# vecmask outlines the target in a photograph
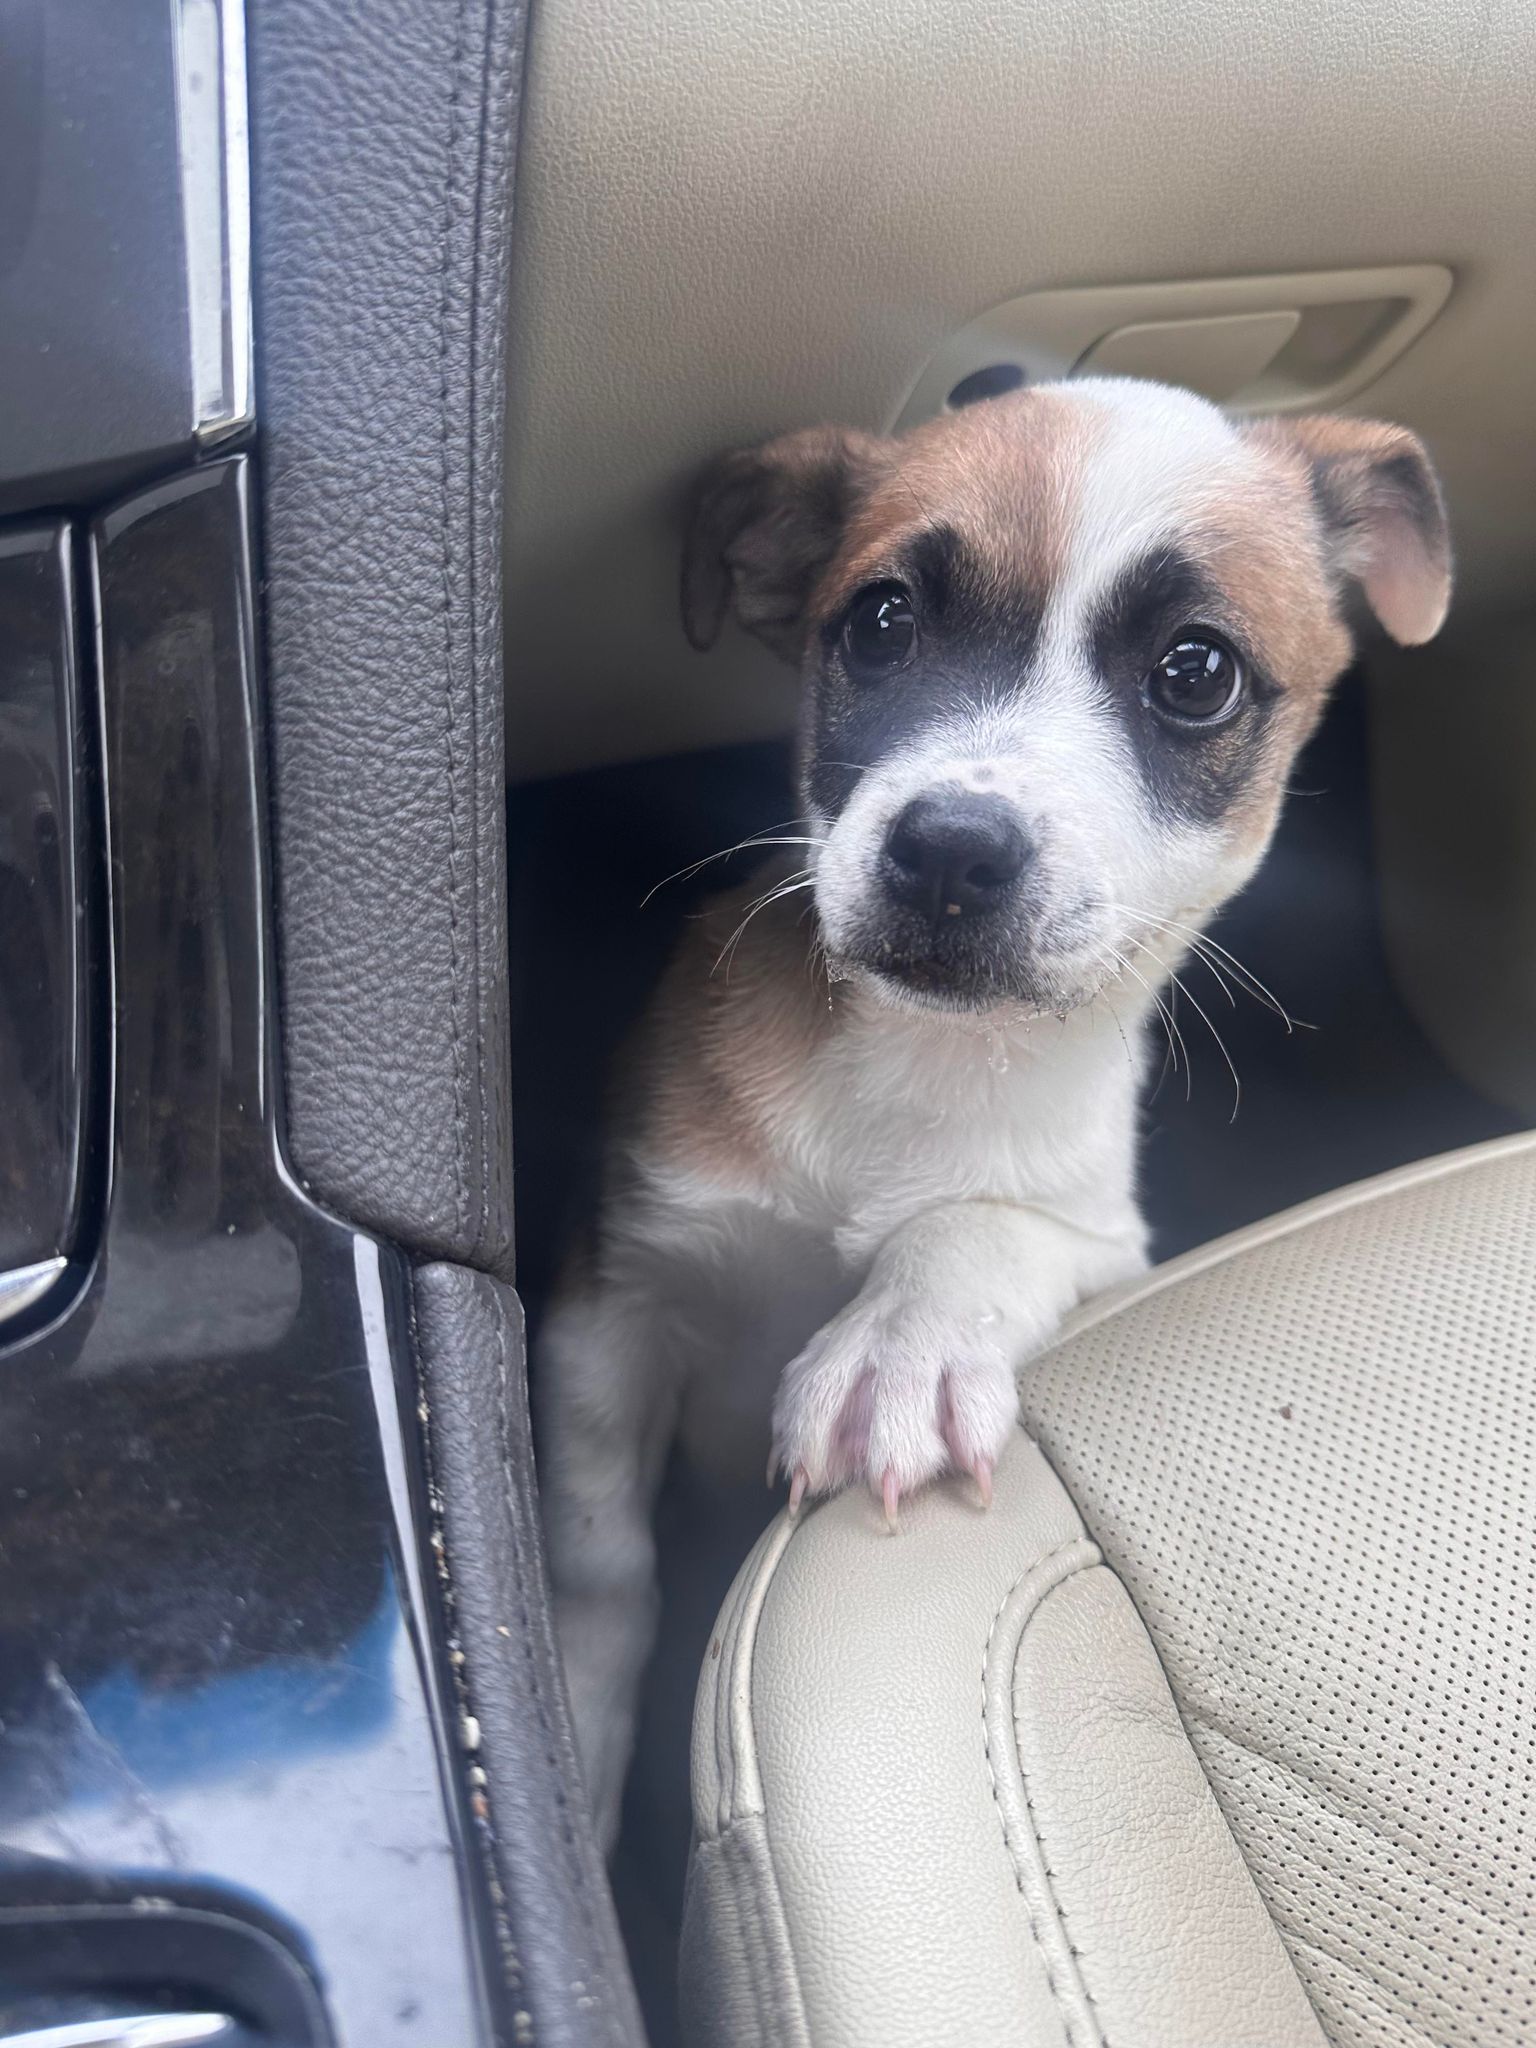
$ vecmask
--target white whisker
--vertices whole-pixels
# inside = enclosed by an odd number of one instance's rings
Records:
[[[1215,962],[1206,956],[1211,953],[1218,955],[1246,993],[1273,1011],[1291,1033],[1299,1023],[1261,979],[1228,949],[1205,933],[1178,920],[1163,917],[1120,902],[1107,907],[1183,939],[1201,957],[1209,970],[1220,978]]]
[[[1094,1000],[1102,998],[1115,1026],[1125,1052],[1128,1064],[1133,1074],[1137,1072],[1136,1061],[1117,1009],[1109,999],[1106,989],[1101,988]],[[1094,965],[1107,964],[1095,956]]]
[[[1235,1065],[1223,1039],[1205,1010],[1178,975],[1170,972],[1170,978],[1175,988],[1186,996],[1208,1029],[1220,1050],[1234,1082],[1234,1105],[1230,1122],[1235,1122],[1240,1104],[1241,1084]]]
[[[811,871],[807,868],[788,878],[780,881],[750,904],[740,922],[722,948],[711,970],[711,977],[725,961],[728,980],[735,951],[748,925],[757,914],[779,900],[812,886],[814,878]]]
[[[1175,991],[1183,994],[1205,1025],[1220,1051],[1234,1083],[1234,1104],[1231,1121],[1235,1121],[1240,1104],[1241,1094],[1240,1078],[1230,1052],[1207,1012],[1180,976],[1169,967],[1164,969]],[[1143,918],[1150,925],[1172,928],[1175,921],[1165,920],[1124,905],[1114,905],[1121,913]],[[1190,1096],[1188,1056],[1186,1047],[1186,1100]],[[1205,959],[1203,963],[1212,968],[1212,963]],[[1128,971],[1135,972],[1126,962]]]
[[[1180,1068],[1179,1051],[1183,1052],[1183,1068],[1186,1078],[1186,1099],[1191,1098],[1192,1078],[1188,1050],[1174,1013],[1150,982],[1116,949],[1111,946],[1106,948],[1112,959],[1144,989],[1158,1009],[1168,1039],[1175,1072]]]
[[[771,826],[758,834],[752,835],[702,858],[663,878],[646,893],[639,907],[643,910],[659,891],[673,882],[689,878],[713,862],[728,858],[734,854],[760,847],[785,846],[821,846],[824,842],[820,836],[784,835],[782,826]],[[797,818],[783,822],[787,825],[803,822]]]

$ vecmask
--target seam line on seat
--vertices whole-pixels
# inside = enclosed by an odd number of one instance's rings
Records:
[[[721,1838],[721,1848],[727,1864],[735,1864],[739,1887],[743,1893],[743,1912],[741,1916],[741,1949],[748,1960],[748,1973],[752,1978],[752,1993],[758,2002],[758,2011],[769,2014],[772,2026],[779,2022],[772,1995],[772,1973],[764,1968],[764,1926],[762,1922],[762,1899],[752,1879],[752,1855],[739,1840],[734,1827],[727,1827]]]
[[[766,1793],[759,1774],[750,1707],[758,1630],[771,1584],[796,1532],[806,1525],[783,1512],[761,1533],[738,1580],[728,1629],[722,1625],[722,1655],[716,1668],[715,1684],[724,1697],[725,1714],[716,1722],[717,1764],[721,1779],[716,1810],[722,1854],[752,1868],[736,1824],[756,1818],[762,1829],[763,1894],[749,1883],[746,1912],[753,1922],[752,1935],[743,1934],[748,1946],[754,1936],[768,1946],[766,1895],[777,1901],[781,1915],[785,1905],[775,1862]],[[810,2040],[798,1957],[785,1914],[784,1941],[789,1977],[785,1992],[798,2012],[797,2041]],[[737,1713],[737,1682],[748,1703],[744,1718]]]
[[[492,1133],[486,1086],[486,1002],[483,930],[482,848],[485,831],[482,794],[479,582],[478,417],[483,398],[479,348],[481,282],[486,169],[492,148],[487,129],[493,117],[488,80],[491,39],[498,31],[493,6],[486,7],[481,34],[473,174],[468,183],[467,392],[464,403],[463,442],[464,486],[467,513],[463,570],[467,650],[466,666],[470,828],[468,902],[472,957],[470,989],[474,1021],[474,1099],[479,1188],[478,1215],[469,1248],[472,1259],[483,1259],[489,1230],[492,1180]],[[453,528],[445,527],[445,545],[453,550]]]
[[[1016,1666],[1018,1642],[1046,1597],[1071,1578],[1102,1563],[1102,1555],[1090,1538],[1079,1534],[1037,1558],[1006,1591],[994,1615],[983,1647],[981,1679],[983,1744],[993,1802],[1017,1887],[1069,2048],[1111,2048],[1097,2015],[1096,2005],[1076,1965],[1076,1955],[1040,1837],[1016,1739],[1011,1743],[1035,1853],[1034,1862],[1067,1952],[1065,1967],[1054,1959],[1030,1897],[1019,1845],[1005,1809],[994,1748],[990,1697],[994,1647],[1005,1617],[1018,1626],[1012,1652],[1007,1659],[1007,1694],[1012,1722],[1012,1674]]]
[[[1094,2011],[1103,2048],[1111,2048],[1108,2032],[1082,1965],[1084,1953],[1073,1938],[1065,1905],[1056,1887],[1056,1879],[1026,1768],[1023,1747],[1018,1738],[1017,1710],[1013,1716],[1014,1737],[1013,1752],[1016,1759],[1027,1812],[1040,1856],[1040,1865],[1070,1954],[1078,1968],[1079,1981],[1085,1998]],[[1098,1569],[1097,1565],[1084,1562],[1041,1594],[1026,1617],[1014,1650],[1012,1669],[1016,1674],[1018,1657],[1024,1637],[1035,1624],[1048,1601],[1089,1569]]]
[[[717,1718],[715,1732],[717,1766],[720,1774],[717,1829],[745,1814],[765,1812],[765,1799],[757,1764],[755,1739],[751,1724],[750,1700],[757,1631],[766,1599],[778,1567],[799,1525],[783,1513],[764,1530],[745,1563],[737,1585],[729,1628],[721,1628],[722,1655],[716,1668],[715,1682],[724,1711]],[[738,1689],[749,1704],[744,1716],[738,1713]]]

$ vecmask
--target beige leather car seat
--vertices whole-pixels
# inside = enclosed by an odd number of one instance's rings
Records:
[[[694,1737],[695,1830],[682,1960],[686,2029],[709,2048],[1001,2048],[1499,2048],[1536,2042],[1536,1485],[1536,1135],[1486,1145],[1352,1187],[1182,1258],[1084,1311],[1023,1380],[1023,1429],[1000,1468],[990,1514],[957,1482],[910,1504],[893,1539],[872,1502],[852,1494],[769,1528],[737,1579],[704,1667]]]

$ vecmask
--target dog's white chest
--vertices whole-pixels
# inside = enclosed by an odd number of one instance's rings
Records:
[[[987,1197],[1036,1204],[1093,1227],[1130,1199],[1136,1074],[1132,1048],[1113,1029],[1046,1018],[1005,1030],[935,1030],[923,1019],[879,1016],[863,1030],[844,1033],[813,1063],[776,1132],[784,1168],[783,1212],[827,1231],[851,1264],[880,1241],[895,1219],[941,1202]]]

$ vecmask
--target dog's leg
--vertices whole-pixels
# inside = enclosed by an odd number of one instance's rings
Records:
[[[1016,1367],[1050,1341],[1064,1312],[1079,1300],[1142,1267],[1141,1228],[1130,1215],[1106,1237],[1077,1229],[1040,1210],[998,1201],[962,1201],[924,1211],[897,1228],[878,1249],[859,1294],[817,1334],[784,1373],[775,1406],[775,1452],[792,1483],[792,1498],[863,1480],[883,1497],[890,1518],[901,1495],[949,1467],[973,1473],[985,1499],[989,1496],[992,1468],[1017,1417]]]
[[[655,1637],[658,1598],[651,1510],[675,1426],[679,1390],[688,1352],[688,1333],[676,1311],[640,1278],[575,1287],[554,1305],[540,1335],[533,1377],[539,1422],[540,1480],[555,1616],[585,1781],[597,1834],[606,1854],[617,1836],[623,1786],[631,1755],[638,1686]]]

